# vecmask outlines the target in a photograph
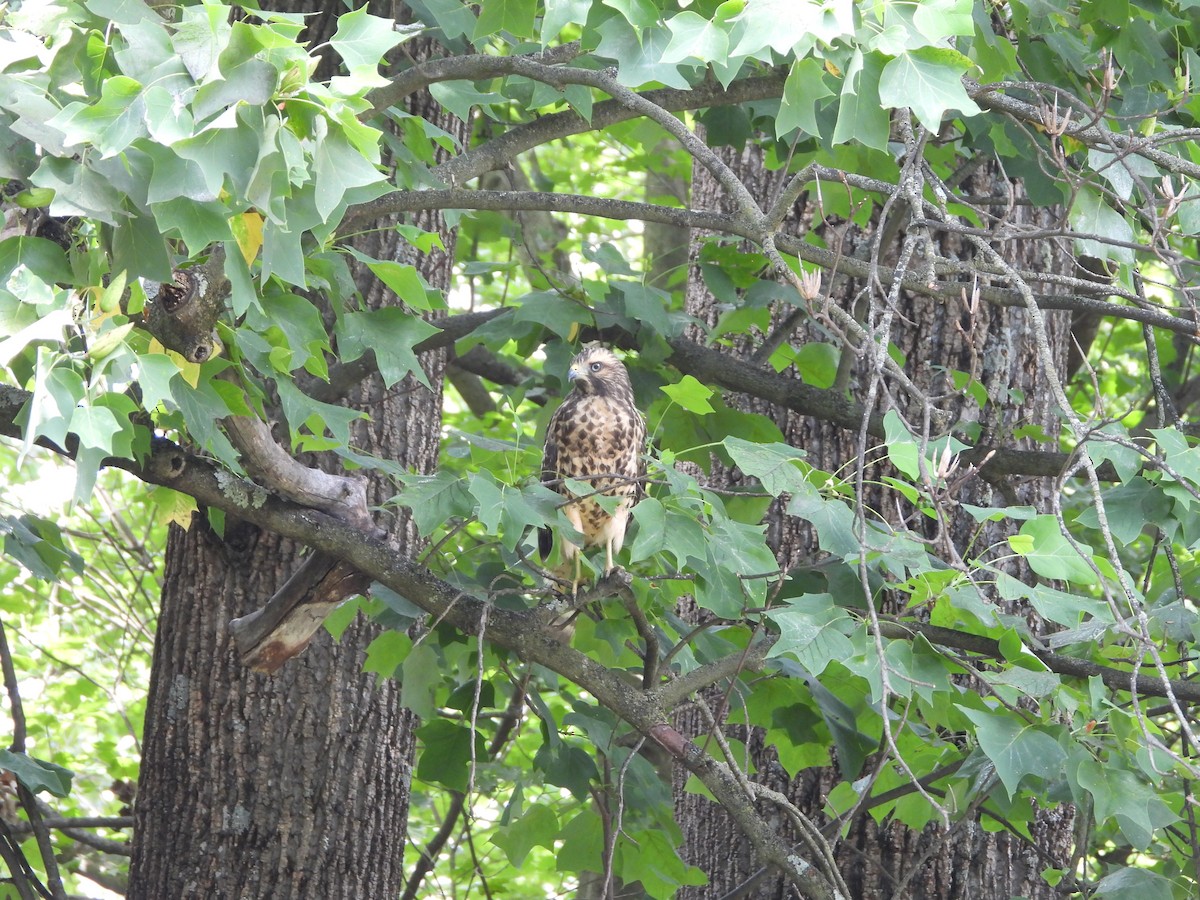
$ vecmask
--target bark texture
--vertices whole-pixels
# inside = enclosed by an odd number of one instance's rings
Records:
[[[130,900],[256,900],[398,897],[402,882],[415,718],[399,706],[399,685],[362,674],[363,649],[379,628],[358,618],[336,643],[322,630],[304,653],[272,677],[251,672],[239,663],[226,624],[260,606],[298,565],[302,548],[244,523],[229,522],[222,540],[197,517],[189,531],[171,530],[145,729],[129,894]],[[409,379],[387,389],[377,376],[364,380],[347,401],[370,415],[352,434],[356,446],[419,471],[430,471],[436,463],[440,434],[441,385],[446,355],[441,351],[421,358],[434,392]],[[447,252],[417,257],[385,224],[359,247],[376,257],[413,263],[435,288],[448,285],[454,242],[435,212],[416,222],[429,230],[441,229]],[[406,514],[381,522],[401,552],[415,551],[418,538]],[[371,308],[397,304],[399,300],[364,270],[357,285]],[[409,108],[462,138],[463,123],[435,113],[428,96],[417,96]],[[336,22],[328,13],[309,20],[313,46],[327,39]],[[324,5],[304,0],[273,5],[294,12],[327,11]],[[384,483],[371,483],[368,501],[377,505],[394,492]],[[377,14],[404,14],[403,6],[372,10]],[[316,464],[337,468],[337,460],[321,459]],[[422,52],[414,41],[405,49]]]
[[[1004,900],[1017,895],[1033,899],[1059,897],[1038,875],[1042,869],[1067,863],[1072,838],[1073,810],[1063,807],[1039,811],[1033,829],[1036,844],[1025,843],[1008,833],[987,833],[972,818],[956,822],[949,830],[931,826],[920,832],[862,814],[835,848],[838,865],[854,898],[865,900]],[[970,284],[964,284],[965,298],[958,304],[903,294],[892,326],[891,341],[906,355],[906,374],[956,420],[978,420],[985,435],[1017,447],[1031,446],[1008,439],[1017,425],[1038,423],[1054,434],[1058,426],[1025,311],[969,303]],[[761,867],[724,812],[702,796],[685,793],[676,779],[676,809],[685,837],[683,859],[709,873],[710,885],[682,890],[679,897],[694,900],[727,897],[781,898],[794,896],[776,873]],[[791,445],[805,449],[812,464],[825,471],[853,472],[858,434],[759,401],[741,407],[773,418]],[[758,732],[748,734],[739,726],[728,731],[748,744],[759,781],[786,795],[820,827],[825,795],[841,779],[836,769],[810,770],[791,780]],[[802,197],[785,226],[799,234],[815,228],[833,250],[868,258],[880,211],[863,230],[841,219],[823,218],[814,197]],[[991,484],[975,476],[965,483],[958,500],[981,505],[1030,504],[1046,511],[1053,486],[1051,478]],[[778,502],[768,514],[771,543],[784,569],[818,558],[816,536],[806,522],[784,515]],[[787,175],[765,169],[759,148],[749,144],[742,152],[726,149],[722,155],[765,208],[771,204]],[[974,524],[961,515],[938,528],[917,517],[904,523],[935,540],[938,553],[963,553]],[[1052,243],[1005,245],[1001,249],[1015,265],[1067,271],[1067,256]],[[696,265],[700,243],[694,240],[686,311],[712,325],[720,313]],[[878,447],[868,447],[865,504],[896,521],[900,504],[869,486],[885,469],[871,462],[882,457]],[[831,284],[827,275],[823,293],[864,321],[863,284],[841,277]],[[952,389],[943,373],[948,369],[970,372],[987,388],[991,401],[982,411]],[[710,209],[730,208],[707,169],[694,168],[692,207]],[[1069,342],[1070,314],[1050,313],[1046,321],[1058,378],[1064,370]],[[865,401],[868,381],[867,361],[844,354],[841,378],[852,398]],[[1005,212],[1009,186],[984,168],[973,178],[972,195],[996,195]],[[797,347],[807,340],[830,341],[830,323],[820,321],[819,307],[815,318],[801,322],[789,338]],[[979,548],[1003,546],[1003,523],[977,537],[971,554],[989,556]],[[696,712],[683,712],[677,724],[686,735],[702,735],[708,728]],[[715,463],[708,480],[719,487],[738,483],[742,476]],[[969,261],[973,248],[945,239],[938,252]],[[892,266],[904,229],[881,253],[881,266]],[[743,340],[731,352],[750,357],[765,334]],[[1051,217],[1028,206],[1017,206],[1009,213],[1016,218]],[[892,384],[889,392],[905,414],[921,419]],[[764,805],[783,833],[790,833],[782,815]],[[775,328],[787,317],[784,309],[772,319]]]

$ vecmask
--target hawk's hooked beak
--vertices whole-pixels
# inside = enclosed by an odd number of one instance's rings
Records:
[[[568,382],[573,382],[580,377],[581,374],[575,365],[569,367],[567,375]]]

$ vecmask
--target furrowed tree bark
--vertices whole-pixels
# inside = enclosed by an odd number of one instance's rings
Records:
[[[1004,900],[1015,895],[1041,900],[1062,895],[1042,881],[1041,870],[1069,860],[1073,818],[1070,806],[1039,811],[1033,826],[1037,849],[1008,833],[987,833],[974,818],[954,823],[949,831],[933,824],[921,832],[859,814],[847,836],[836,844],[836,861],[853,897],[925,900]],[[905,372],[925,392],[947,393],[941,367],[974,373],[993,398],[985,410],[972,409],[962,396],[939,404],[957,419],[979,418],[985,435],[1007,446],[1033,450],[1031,442],[1010,440],[1013,427],[1034,422],[1057,434],[1058,422],[1041,378],[1059,376],[1041,371],[1024,310],[941,300],[902,292],[890,339],[906,355]],[[709,886],[681,890],[683,900],[708,900],[729,896],[782,900],[793,895],[779,874],[764,865],[743,842],[729,840],[731,826],[724,812],[699,795],[685,793],[677,778],[675,808],[685,835],[684,859],[709,873]],[[804,448],[812,465],[827,471],[852,472],[858,451],[858,431],[740,395],[729,402],[773,418],[791,445]],[[841,778],[836,768],[805,771],[792,780],[759,732],[747,733],[738,725],[730,735],[748,743],[756,773],[753,778],[790,799],[819,826],[828,822],[822,811],[827,793]],[[802,197],[784,223],[788,230],[820,229],[828,247],[840,240],[843,254],[869,259],[870,242],[880,227],[878,208],[866,230],[841,221],[822,221],[814,197]],[[1053,477],[986,481],[977,476],[967,480],[959,500],[982,505],[1031,504],[1045,511],[1055,486]],[[769,536],[783,569],[818,556],[815,534],[803,521],[785,515],[777,502],[769,514]],[[738,153],[724,147],[721,155],[767,209],[782,188],[787,173],[767,171],[755,144]],[[1041,242],[1005,246],[1016,266],[1070,273],[1071,261],[1057,244]],[[694,242],[686,311],[712,325],[719,312],[695,265],[700,243]],[[709,171],[694,166],[692,205],[714,211],[731,207]],[[869,355],[850,360],[844,347],[840,388],[856,401],[866,401]],[[827,275],[821,292],[862,320],[863,310],[854,308],[865,282],[841,276],[831,282]],[[1045,313],[1059,373],[1064,371],[1069,340],[1070,313]],[[863,503],[896,519],[897,500],[870,488],[870,482],[879,472],[869,452]],[[940,252],[969,263],[974,254],[961,238],[935,235]],[[971,191],[977,195],[1005,195],[1007,187],[984,167]],[[686,736],[703,735],[710,727],[696,710],[680,713],[676,723]],[[829,333],[804,320],[788,338],[798,347],[806,341],[830,341]],[[948,522],[947,539],[963,552],[971,525],[963,515]],[[715,462],[709,481],[716,487],[734,487],[743,477]],[[881,252],[880,271],[890,273],[904,227]],[[978,547],[993,546],[1005,536],[998,524],[978,539]],[[748,360],[759,346],[761,335],[729,351]],[[1051,216],[1021,205],[1004,211],[1016,217]],[[904,402],[902,390],[891,390],[892,397]],[[869,447],[879,448],[880,440],[868,436]],[[772,321],[777,326],[787,313],[786,309]],[[888,408],[878,405],[869,412],[881,414]],[[710,696],[717,709],[721,693]]]
[[[301,546],[246,523],[230,520],[220,537],[197,515],[188,531],[171,528],[148,704],[128,898],[135,900],[178,898],[265,900],[393,897],[401,890],[415,718],[399,706],[399,685],[362,672],[364,648],[380,629],[358,617],[337,642],[321,630],[304,653],[271,677],[250,671],[240,662],[227,623],[260,607],[302,562]],[[409,378],[387,390],[376,373],[350,389],[347,402],[370,413],[353,434],[355,445],[420,472],[435,467],[440,434],[441,388],[445,348],[421,356],[433,392]],[[441,232],[447,252],[418,257],[385,225],[358,245],[374,257],[413,263],[434,287],[447,286],[455,238],[435,212],[417,215],[417,225]],[[327,41],[337,21],[325,5],[293,0],[273,8],[318,13],[309,22],[311,44]],[[406,513],[379,522],[400,552],[415,552],[418,536]],[[424,92],[409,97],[409,109],[462,138],[464,125],[440,112]],[[369,307],[376,308],[398,300],[364,269],[357,282]],[[379,505],[394,491],[376,479],[368,486],[368,502]],[[415,41],[404,47],[409,53],[429,52]]]

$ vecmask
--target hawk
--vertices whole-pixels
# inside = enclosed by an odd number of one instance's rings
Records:
[[[574,528],[584,536],[583,546],[605,546],[605,575],[614,570],[614,555],[621,550],[631,509],[644,494],[643,479],[645,468],[642,456],[647,426],[635,405],[629,375],[620,360],[606,348],[594,347],[583,350],[572,360],[567,377],[574,389],[550,419],[546,437],[541,480],[568,499],[563,511]],[[576,496],[564,483],[564,478],[589,483],[595,491],[622,498],[611,514],[592,498]],[[563,562],[576,561],[573,588],[579,584],[580,548],[564,538],[561,545]],[[545,561],[554,543],[550,529],[539,531],[539,549]]]

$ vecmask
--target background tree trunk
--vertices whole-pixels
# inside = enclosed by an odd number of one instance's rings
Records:
[[[402,886],[415,717],[399,706],[399,684],[362,673],[364,647],[380,629],[359,617],[336,643],[321,630],[304,653],[272,677],[252,672],[239,662],[226,625],[261,605],[300,563],[301,547],[244,523],[228,521],[223,540],[197,515],[189,531],[171,528],[145,729],[129,893],[131,900],[293,898],[381,898],[397,896]],[[377,376],[365,380],[348,401],[371,419],[356,424],[353,440],[362,449],[423,473],[434,469],[439,448],[444,352],[422,357],[433,393],[409,378],[387,390]],[[440,231],[447,251],[418,256],[383,224],[358,245],[370,255],[415,264],[434,288],[448,287],[455,238],[436,214],[421,214],[415,224]],[[409,109],[462,139],[466,128],[422,95],[414,97]],[[406,512],[383,523],[400,552],[414,551],[418,538]],[[368,306],[397,305],[397,298],[363,268],[356,277]],[[337,22],[331,14],[309,20],[311,45],[326,41]],[[394,492],[376,479],[369,490],[369,503],[379,504]],[[320,10],[324,5],[304,1],[273,4],[299,13]],[[403,48],[411,54],[429,50],[413,41]]]
[[[917,832],[893,821],[880,824],[861,811],[846,837],[836,844],[836,859],[853,896],[865,900],[891,897],[915,900],[1007,900],[1011,897],[1046,898],[1059,896],[1038,874],[1048,866],[1065,866],[1070,856],[1073,816],[1070,806],[1040,811],[1032,827],[1036,845],[1022,842],[1012,834],[985,832],[974,819],[959,820],[949,831],[933,826]],[[964,284],[964,300],[957,304],[902,293],[890,340],[906,355],[905,372],[930,394],[953,394],[942,372],[946,368],[973,373],[992,399],[982,411],[962,395],[937,403],[957,420],[979,420],[985,435],[1009,436],[1016,425],[1037,424],[1056,434],[1058,426],[1025,311],[969,304],[970,284]],[[709,873],[710,885],[682,890],[680,898],[783,898],[792,895],[778,874],[760,867],[747,842],[730,838],[737,830],[722,809],[699,795],[685,793],[676,782],[676,810],[685,835],[683,859]],[[735,396],[730,402],[773,419],[790,445],[805,449],[813,466],[848,476],[856,464],[858,434],[768,404]],[[730,733],[748,744],[758,781],[786,795],[819,826],[828,821],[821,812],[828,792],[842,779],[836,768],[806,770],[793,781],[759,732],[748,734],[738,725]],[[800,197],[789,226],[798,233],[817,228],[829,247],[848,255],[868,256],[879,221],[878,208],[865,230],[841,219],[822,219],[814,197]],[[769,539],[784,570],[819,557],[815,533],[805,522],[785,515],[779,501],[769,511]],[[975,476],[967,482],[958,499],[980,505],[1030,504],[1046,511],[1054,484],[1047,478],[992,485]],[[748,144],[743,152],[722,148],[722,156],[767,209],[783,184],[787,171],[767,171],[759,145]],[[1009,243],[1000,248],[1012,264],[1032,269],[1070,271],[1071,259],[1055,244]],[[715,300],[699,274],[700,235],[693,242],[686,310],[712,326],[720,315]],[[982,166],[969,193],[994,196],[1003,211],[1022,220],[1053,217],[1028,205],[1008,209],[1009,185]],[[693,168],[693,208],[730,210],[719,186],[705,167]],[[863,322],[863,284],[841,276],[821,290]],[[882,467],[871,465],[879,453],[867,454],[868,472],[863,489],[866,508],[882,511],[897,525],[897,497],[869,486]],[[847,359],[844,351],[839,388],[865,402],[870,358]],[[1070,321],[1069,312],[1046,315],[1057,379],[1066,362]],[[947,523],[945,536],[961,553],[974,523],[962,514]],[[808,319],[789,336],[796,347],[810,340],[830,342],[830,334]],[[738,484],[742,475],[715,462],[708,481],[719,488]],[[702,735],[708,728],[696,710],[681,712],[678,723],[685,734]],[[941,241],[939,253],[969,262],[972,248],[952,239]],[[1003,541],[1001,526],[994,526],[978,539],[973,553]],[[880,252],[882,268],[892,266],[904,229]],[[730,351],[749,358],[764,335],[759,335]],[[918,530],[930,523],[919,516],[904,523]],[[772,327],[781,324],[791,307],[774,314]],[[901,391],[891,395],[903,404]]]

